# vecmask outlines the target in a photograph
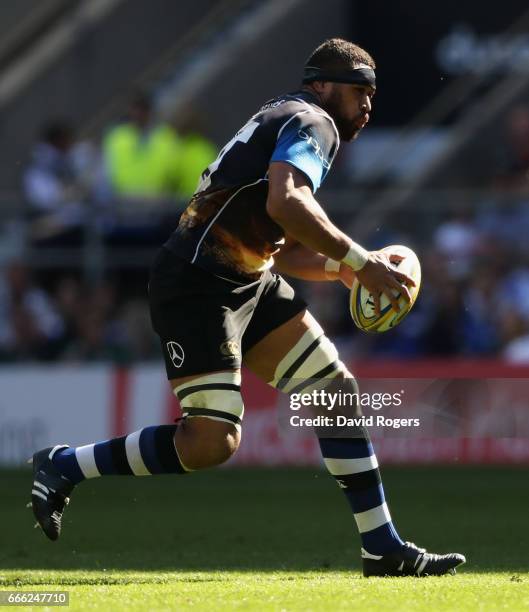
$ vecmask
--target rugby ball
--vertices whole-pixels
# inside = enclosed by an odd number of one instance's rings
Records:
[[[402,261],[393,263],[396,268],[414,279],[416,287],[409,287],[412,301],[408,303],[402,296],[399,300],[400,309],[397,313],[393,308],[387,296],[383,294],[380,299],[380,315],[376,316],[373,296],[355,279],[352,286],[350,296],[350,311],[354,322],[358,328],[366,332],[377,333],[388,331],[400,323],[410,311],[418,295],[421,282],[421,266],[416,254],[408,247],[401,245],[390,245],[380,250],[397,254],[403,256]],[[399,295],[396,290],[394,294]]]

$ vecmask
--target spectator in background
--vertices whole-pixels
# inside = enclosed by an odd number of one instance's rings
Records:
[[[443,260],[449,263],[447,270],[450,277],[454,279],[467,277],[472,267],[474,259],[478,253],[484,250],[483,239],[472,216],[471,211],[464,203],[460,203],[453,207],[442,224],[435,230],[433,238],[434,247]]]
[[[83,287],[79,300],[79,296],[64,296],[57,292],[57,297],[61,297],[61,303],[63,311],[71,310],[74,332],[62,355],[66,361],[85,362],[95,361],[118,362],[123,361],[123,350],[124,340],[116,317],[117,305],[116,291],[114,285],[109,282],[104,282],[94,287]],[[70,307],[77,302],[74,310]]]
[[[464,311],[461,316],[463,323],[462,331],[464,343],[464,354],[474,356],[492,356],[498,351],[500,344],[500,334],[498,328],[498,302],[495,292],[501,278],[502,272],[498,261],[490,258],[482,260],[474,266],[462,285]]]
[[[218,152],[216,146],[203,135],[200,115],[189,108],[182,113],[180,121],[178,122],[181,141],[181,154],[178,171],[177,190],[178,196],[183,200],[189,200],[195,191],[202,173],[216,158]]]
[[[169,124],[156,121],[153,117],[152,102],[145,93],[137,93],[131,100],[128,113],[128,121],[111,129],[104,139],[103,146],[105,168],[112,193],[119,198],[135,201],[144,207],[177,199],[186,201],[193,195],[202,172],[215,159],[217,152],[215,145],[202,135],[201,118],[194,110],[189,109],[180,114],[178,121],[179,131],[174,130]]]
[[[38,140],[34,146],[31,155],[31,160],[23,175],[23,192],[29,207],[30,219],[30,238],[38,244],[56,244],[60,245],[80,242],[82,229],[86,214],[84,201],[89,192],[88,169],[93,162],[92,154],[87,145],[75,142],[73,129],[66,121],[56,120],[45,125]]]
[[[440,356],[461,355],[465,353],[464,334],[465,314],[462,297],[463,292],[460,284],[452,280],[448,280],[439,287],[436,293],[436,299],[429,323],[425,328],[423,341],[426,354],[433,356]]]
[[[475,221],[476,226],[487,246],[488,253],[494,253],[499,260],[502,256],[502,251],[525,254],[529,254],[529,246],[527,242],[527,236],[529,232],[529,201],[525,198],[505,194],[503,195],[489,198],[483,202],[477,214]]]
[[[169,125],[153,121],[151,102],[147,95],[138,92],[130,102],[127,121],[111,129],[103,140],[103,153],[105,169],[112,195],[121,199],[138,204],[141,209],[145,210],[174,199],[177,194],[178,177],[182,151],[182,143],[176,132]]]
[[[64,331],[62,339],[62,353],[77,338],[77,321],[81,312],[83,312],[84,300],[81,283],[72,275],[60,277],[51,296],[54,302],[56,308],[62,319],[64,327]]]
[[[528,193],[529,189],[529,107],[525,105],[520,105],[511,109],[507,117],[503,147],[500,147],[495,166],[494,186],[502,190],[513,190]]]
[[[529,326],[527,320],[517,312],[501,312],[500,324],[500,328],[504,344],[503,349],[500,354],[501,358],[510,363],[515,364],[529,364]]]
[[[505,272],[502,279],[498,281],[497,287],[495,291],[498,308],[505,313],[517,314],[523,317],[529,324],[529,267],[522,261],[518,258],[519,265]]]
[[[159,340],[152,330],[147,300],[140,298],[127,300],[123,305],[119,313],[119,320],[120,330],[123,340],[123,360],[133,362],[144,361],[151,359],[158,359],[159,355]]]
[[[33,284],[28,268],[22,263],[18,261],[13,261],[6,266],[4,274],[0,279],[0,357],[4,360],[17,360],[24,359],[28,360],[51,359],[55,358],[60,349],[64,328],[63,320],[50,299],[44,291]]]

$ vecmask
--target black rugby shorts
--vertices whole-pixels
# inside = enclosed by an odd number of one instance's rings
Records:
[[[153,262],[149,284],[149,299],[152,324],[161,341],[168,379],[223,370],[240,369],[244,353],[273,330],[306,308],[306,303],[296,295],[292,287],[279,275],[266,271],[260,280],[241,286],[235,285],[183,260],[166,248],[162,248]]]

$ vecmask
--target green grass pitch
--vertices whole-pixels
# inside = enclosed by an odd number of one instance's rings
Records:
[[[457,551],[467,554],[467,564],[455,576],[415,579],[363,579],[360,573],[359,542],[346,501],[330,476],[315,469],[256,469],[246,470],[220,469],[186,476],[142,478],[112,477],[83,483],[74,494],[66,512],[62,540],[49,543],[40,531],[32,529],[33,516],[24,506],[29,499],[30,471],[1,471],[0,590],[69,590],[70,609],[77,610],[315,610],[529,610],[529,470],[494,467],[455,467],[387,468],[383,470],[387,495],[396,525],[404,537],[438,552]]]

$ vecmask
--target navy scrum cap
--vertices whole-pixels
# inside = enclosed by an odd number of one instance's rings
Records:
[[[316,81],[327,81],[339,83],[347,83],[354,84],[376,88],[376,79],[374,70],[368,66],[364,64],[352,69],[338,70],[323,69],[318,67],[307,65],[304,68],[302,83],[310,83]]]

